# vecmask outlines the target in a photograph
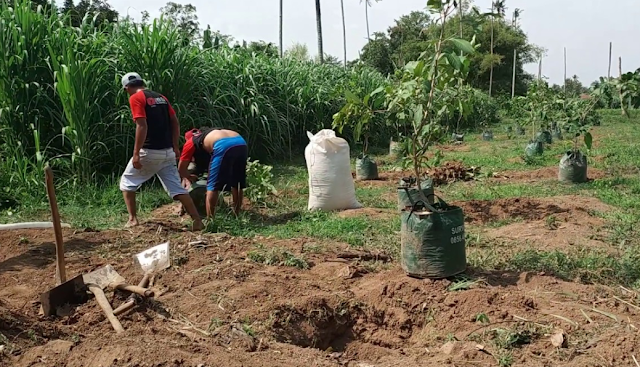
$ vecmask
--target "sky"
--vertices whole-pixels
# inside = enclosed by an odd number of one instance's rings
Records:
[[[563,79],[563,48],[567,47],[567,76],[577,75],[584,85],[588,85],[599,77],[607,75],[609,42],[613,42],[613,58],[612,75],[618,75],[618,57],[622,57],[623,72],[632,71],[640,67],[640,20],[640,0],[608,0],[606,7],[603,0],[506,0],[508,19],[516,8],[522,9],[521,24],[531,42],[546,49],[547,53],[543,60],[543,73],[551,83],[561,84]],[[212,30],[232,35],[236,40],[260,41],[279,43],[279,0],[173,0],[178,3],[190,3],[196,7],[201,28],[211,25]],[[296,43],[306,44],[312,56],[317,54],[317,44],[314,0],[284,0],[284,45],[285,49]],[[369,10],[370,32],[384,31],[393,24],[395,19],[412,11],[425,9],[426,0],[383,0],[379,3],[374,2]],[[340,0],[322,0],[322,16],[324,52],[343,59],[343,44]],[[347,25],[347,56],[349,60],[357,58],[367,38],[364,3],[359,0],[343,0]],[[142,11],[147,10],[152,18],[159,16],[159,8],[164,4],[164,0],[108,0],[109,4],[123,16],[128,15],[139,21]],[[484,10],[489,10],[491,0],[475,0],[474,4]],[[524,69],[537,75],[538,64],[529,64]]]

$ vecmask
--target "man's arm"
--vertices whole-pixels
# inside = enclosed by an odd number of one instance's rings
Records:
[[[139,118],[135,120],[136,126],[135,141],[134,146],[133,159],[134,167],[138,169],[141,167],[139,162],[140,158],[139,153],[143,146],[146,139],[147,133],[147,122],[146,118]]]
[[[195,153],[195,147],[191,139],[185,143],[183,147],[178,165],[178,170],[180,175],[182,179],[189,178],[191,177],[188,171],[188,167]]]
[[[134,144],[133,159],[134,167],[140,170],[141,166],[139,160],[139,153],[143,146],[147,135],[147,123],[145,107],[146,107],[146,101],[143,93],[137,93],[130,97],[129,101],[133,117],[136,124],[135,142]]]

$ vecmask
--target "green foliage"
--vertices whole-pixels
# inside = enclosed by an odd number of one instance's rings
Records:
[[[247,187],[244,191],[245,196],[254,204],[264,204],[269,195],[275,195],[277,192],[273,183],[273,173],[271,172],[273,167],[268,165],[260,164],[258,160],[252,161],[250,158],[247,163]]]
[[[430,43],[435,51],[432,55],[425,51],[417,61],[409,63],[403,70],[399,81],[387,88],[387,106],[392,126],[411,126],[411,158],[415,174],[418,180],[424,175],[424,169],[428,166],[427,149],[444,134],[443,121],[452,118],[457,111],[463,117],[472,107],[461,91],[463,83],[469,71],[470,60],[466,55],[473,54],[476,48],[475,39],[471,42],[453,37],[444,37],[444,29],[438,38]],[[439,12],[444,26],[447,17],[452,14],[456,6],[448,1],[430,1],[431,11]]]
[[[195,42],[185,44],[183,30],[169,22],[158,20],[148,23],[136,24],[129,21],[105,25],[107,32],[96,28],[92,17],[88,17],[76,28],[69,27],[70,15],[36,11],[30,2],[23,0],[11,7],[5,2],[0,3],[0,20],[5,25],[0,35],[0,51],[5,57],[0,58],[0,169],[10,183],[13,199],[22,200],[20,192],[34,193],[42,181],[41,165],[48,161],[66,185],[96,183],[118,176],[130,158],[135,128],[132,123],[126,95],[119,85],[119,77],[129,71],[139,72],[148,83],[149,87],[167,96],[176,110],[183,130],[202,126],[202,121],[223,122],[225,127],[240,132],[249,143],[250,156],[260,156],[263,162],[291,155],[309,142],[305,132],[330,127],[332,115],[344,105],[345,89],[354,90],[364,95],[388,83],[381,74],[365,67],[347,68],[273,57],[274,45],[258,43],[236,49],[227,46],[229,38],[212,31],[213,47],[204,49]]]
[[[362,138],[364,141],[363,155],[367,153],[368,143],[371,127],[370,123],[374,118],[374,114],[383,108],[384,104],[384,87],[379,88],[363,97],[357,95],[348,90],[346,92],[346,104],[340,111],[333,116],[333,128],[342,133],[344,128],[348,126],[353,130],[354,141],[359,142]]]
[[[458,13],[452,14],[447,23],[444,36],[466,39],[476,38],[477,42],[476,52],[468,56],[470,60],[470,69],[465,81],[473,87],[488,91],[491,65],[493,64],[493,95],[510,95],[512,83],[513,55],[517,50],[516,69],[516,95],[526,94],[527,84],[533,79],[524,70],[524,64],[534,61],[534,46],[528,42],[526,34],[514,23],[500,17],[493,18],[465,6],[461,21]],[[427,11],[414,11],[397,19],[394,25],[388,28],[386,32],[375,33],[370,41],[362,50],[360,60],[365,64],[375,68],[384,74],[392,74],[397,70],[401,70],[410,62],[418,59],[424,51],[432,56],[434,52],[432,41],[439,38],[442,27],[437,17],[433,17]],[[492,28],[494,37],[493,55],[490,49]],[[446,52],[451,51],[453,45],[445,47]]]
[[[591,149],[593,138],[589,131],[592,126],[599,125],[600,121],[600,117],[595,110],[596,100],[588,100],[573,98],[564,101],[564,107],[560,124],[574,139],[573,149],[578,150],[578,138],[582,136],[585,145],[587,149]]]

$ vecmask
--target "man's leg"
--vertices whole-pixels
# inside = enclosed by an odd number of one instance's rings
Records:
[[[219,197],[219,190],[211,190],[213,191],[208,190],[206,196],[206,204],[207,216],[212,219],[215,215],[216,207],[218,203]]]
[[[134,168],[131,159],[129,162],[120,180],[120,189],[123,193],[124,200],[126,205],[129,216],[128,221],[125,227],[130,227],[137,226],[139,223],[137,218],[136,201],[136,192],[142,184],[148,180],[154,173],[151,167],[146,167],[151,163],[141,158],[143,166],[144,167],[140,170]]]
[[[127,224],[126,223],[125,228],[136,226],[139,224],[136,213],[136,195],[135,191],[122,191],[129,216]]]
[[[202,220],[200,217],[196,207],[190,195],[185,194],[178,195],[174,198],[180,201],[187,212],[193,220],[193,231],[201,231],[204,227]]]
[[[233,210],[235,215],[239,215],[240,212],[242,207],[243,199],[243,190],[239,184],[237,187],[233,187],[231,191],[232,191],[233,204],[234,204]]]
[[[204,226],[191,197],[188,193],[188,190],[182,186],[179,174],[174,157],[167,157],[164,167],[157,172],[158,177],[168,194],[175,200],[179,200],[187,212],[193,220],[193,230],[196,231],[202,230]]]
[[[233,187],[232,188],[232,194],[234,206],[233,209],[235,215],[239,215],[242,208],[243,198],[243,190],[246,186],[246,168],[248,156],[248,149],[246,145],[233,147],[233,162],[231,171]]]

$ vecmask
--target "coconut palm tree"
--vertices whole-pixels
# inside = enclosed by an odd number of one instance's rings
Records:
[[[494,0],[491,5],[491,11],[494,15],[491,19],[491,42],[490,46],[491,58],[490,79],[489,88],[489,96],[493,95],[492,94],[492,84],[493,78],[494,60],[493,56],[494,56],[493,50],[494,48],[494,20],[495,16],[500,16],[501,17],[505,15],[506,9],[505,0]]]
[[[342,23],[343,27],[343,38],[344,56],[343,54],[344,60],[344,66],[346,69],[347,65],[347,53],[346,32],[346,24],[345,19],[344,4],[344,0],[341,0]]]
[[[279,5],[280,5],[279,24],[279,37],[280,55],[281,59],[284,55],[283,40],[283,0],[280,0]]]
[[[512,83],[512,90],[511,97],[514,98],[515,96],[515,91],[516,71],[517,55],[517,51],[515,48],[514,50],[513,66]],[[518,24],[518,20],[520,17],[522,13],[522,9],[517,8],[514,10],[513,19],[513,28],[517,28]]]
[[[369,23],[368,12],[368,8],[371,7],[371,0],[364,0],[365,5],[365,13],[367,32],[367,39],[369,43],[370,41],[370,34]],[[363,2],[363,0],[360,0],[361,5]],[[380,0],[374,0],[377,2],[382,1]]]
[[[324,63],[323,41],[322,36],[321,8],[320,1],[321,0],[316,0],[315,2],[316,6],[316,17],[317,29],[318,45],[318,49],[319,61],[321,64]]]

